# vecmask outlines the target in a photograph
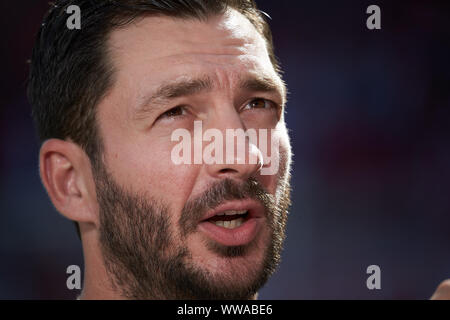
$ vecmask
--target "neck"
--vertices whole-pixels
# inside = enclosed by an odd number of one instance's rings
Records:
[[[97,240],[97,235],[94,230],[90,230],[87,232],[83,232],[82,237],[83,251],[85,266],[84,274],[83,289],[78,299],[83,300],[116,300],[127,299],[120,294],[119,290],[115,289],[112,283],[105,266],[100,246]]]

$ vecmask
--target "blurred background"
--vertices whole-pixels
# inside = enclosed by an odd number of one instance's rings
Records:
[[[286,1],[258,0],[259,7],[270,15],[276,50],[290,91],[287,114],[294,154],[293,175],[293,204],[289,219],[285,249],[279,270],[260,292],[260,299],[428,299],[442,280],[450,276],[450,2],[423,1]],[[31,109],[25,94],[29,58],[36,33],[49,6],[47,0],[0,1],[1,72],[0,83],[0,299],[74,299],[80,292],[66,288],[66,268],[73,264],[83,267],[82,251],[73,224],[58,214],[52,206],[40,181],[38,171],[39,146],[30,115]],[[381,290],[368,290],[366,268],[373,263],[381,267]],[[381,30],[368,30],[366,9],[371,3],[381,7]]]

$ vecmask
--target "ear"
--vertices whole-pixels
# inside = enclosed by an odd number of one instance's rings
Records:
[[[73,142],[57,139],[49,139],[41,146],[39,159],[40,167],[40,176],[51,200],[57,210],[64,216],[71,220],[84,223],[92,223],[98,227],[98,206],[95,191],[95,184],[93,179],[90,161],[83,149]]]

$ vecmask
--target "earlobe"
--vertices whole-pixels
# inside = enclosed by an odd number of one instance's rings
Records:
[[[89,193],[89,184],[94,182],[88,181],[91,177],[90,172],[90,167],[83,150],[77,145],[72,142],[58,139],[49,139],[42,144],[40,152],[40,173],[42,181],[55,208],[63,215],[71,220],[81,222],[94,222],[96,214],[92,210],[94,207],[91,202],[96,200]]]

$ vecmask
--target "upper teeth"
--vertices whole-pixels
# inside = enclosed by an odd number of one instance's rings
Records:
[[[229,210],[222,212],[216,214],[220,216],[221,215],[233,215],[240,214],[238,215],[244,214],[248,211],[246,210],[242,210],[238,211],[234,210]]]

